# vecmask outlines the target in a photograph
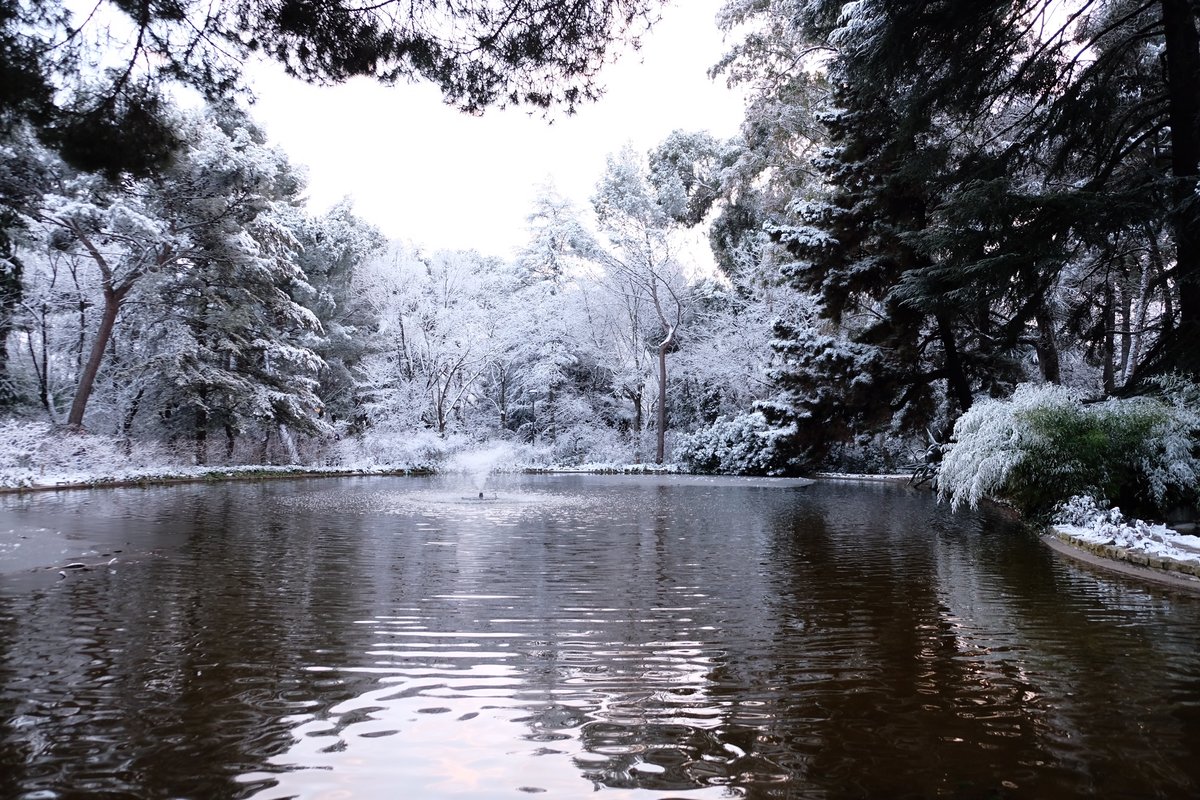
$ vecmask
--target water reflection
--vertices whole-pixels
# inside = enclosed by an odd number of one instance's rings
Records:
[[[0,530],[27,523],[60,528],[96,519],[117,521],[104,534],[131,553],[112,568],[32,588],[16,584],[0,592],[0,770],[13,777],[14,796],[256,797],[429,797],[581,796],[599,790],[611,798],[1187,795],[1200,788],[1200,661],[1196,654],[1200,609],[1197,599],[1078,570],[996,517],[946,514],[925,496],[889,486],[812,486],[580,477],[500,480],[495,503],[471,504],[435,482],[388,479],[321,481],[66,495],[12,503]]]

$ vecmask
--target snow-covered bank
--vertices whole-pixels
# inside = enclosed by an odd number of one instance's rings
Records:
[[[226,480],[254,480],[278,478],[432,475],[444,472],[466,472],[456,463],[442,468],[429,464],[399,464],[355,467],[339,466],[273,465],[132,467],[124,470],[89,471],[85,470],[53,471],[0,469],[0,493],[83,488],[112,488],[196,482],[214,482]],[[681,474],[678,465],[593,463],[580,465],[527,465],[519,464],[493,465],[490,471],[548,474],[668,475]]]
[[[9,472],[0,472],[0,493],[80,488],[111,488],[178,483],[277,478],[322,477],[384,475],[420,475],[433,473],[428,467],[414,466],[364,467],[358,468],[293,465],[240,465],[217,467],[187,467],[171,466],[148,468],[135,468],[112,472],[90,472],[84,471],[16,474]]]
[[[816,479],[831,480],[836,480],[882,482],[910,482],[913,478],[912,473],[896,474],[854,473],[826,472],[820,472],[813,475]]]
[[[1166,525],[1125,518],[1117,508],[1109,509],[1099,508],[1091,496],[1073,497],[1058,510],[1050,530],[1059,539],[1099,556],[1190,577],[1200,581],[1200,537],[1176,530]]]

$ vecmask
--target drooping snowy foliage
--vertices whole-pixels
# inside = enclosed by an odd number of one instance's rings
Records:
[[[1163,383],[1164,394],[1084,404],[1077,393],[1054,385],[1021,385],[1010,399],[981,401],[960,418],[954,429],[954,439],[938,473],[939,495],[955,508],[965,503],[973,506],[986,496],[1011,500],[1027,511],[1045,513],[1072,495],[1091,494],[1109,503],[1162,514],[1174,505],[1196,502],[1200,488],[1200,408],[1195,401],[1196,386],[1178,379]]]
[[[960,417],[954,427],[954,440],[942,462],[938,477],[939,499],[948,500],[954,510],[965,504],[975,507],[983,498],[1000,495],[1013,469],[1025,459],[1032,431],[1022,422],[1021,413],[1034,409],[1056,410],[1074,408],[1079,404],[1076,394],[1061,386],[1022,384],[1009,399],[988,399],[979,401],[965,414]]]

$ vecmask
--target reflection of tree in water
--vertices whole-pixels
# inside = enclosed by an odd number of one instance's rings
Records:
[[[160,517],[161,535],[180,547],[138,561],[133,553],[107,570],[77,574],[45,589],[2,601],[0,615],[15,620],[0,642],[0,718],[19,721],[0,735],[3,792],[106,792],[116,796],[230,797],[236,776],[286,747],[292,737],[286,716],[297,700],[307,697],[304,668],[317,648],[341,648],[338,635],[356,615],[353,598],[345,596],[354,559],[323,559],[317,527],[298,519],[262,524],[251,511],[263,511],[257,486],[232,485],[141,494],[142,515]],[[130,493],[116,493],[104,499],[118,506]],[[91,515],[103,516],[107,507],[96,501]],[[342,626],[328,621],[341,614],[347,618]]]
[[[729,723],[725,709],[712,696],[713,676],[723,673],[725,653],[708,643],[705,632],[729,627],[725,634],[754,636],[753,619],[761,606],[751,579],[758,569],[763,527],[751,504],[761,505],[764,497],[684,491],[648,486],[624,503],[632,510],[619,535],[605,537],[603,546],[588,550],[582,584],[599,588],[593,607],[579,605],[578,597],[556,596],[538,576],[534,595],[544,598],[547,624],[522,671],[547,692],[547,700],[520,719],[531,731],[527,738],[549,744],[577,737],[578,753],[571,758],[583,776],[598,788],[674,791],[784,781],[787,772],[754,752],[758,730]],[[554,615],[571,606],[593,626],[594,642],[568,641]],[[552,570],[543,570],[551,586],[566,577]],[[544,541],[561,542],[564,531],[556,531]]]
[[[449,772],[485,796],[495,779],[573,797],[589,784],[622,799],[643,791],[711,798],[934,796],[964,797],[1019,795],[1084,796],[1091,776],[1106,776],[1106,787],[1195,788],[1197,725],[1190,703],[1200,679],[1194,648],[1196,616],[1158,595],[1057,584],[1064,577],[1034,544],[973,518],[945,518],[924,497],[899,491],[828,488],[794,496],[622,489],[613,506],[565,507],[517,525],[449,527],[444,519],[316,513],[250,527],[244,512],[264,496],[245,486],[227,497],[207,490],[163,517],[181,541],[160,559],[77,578],[33,597],[0,597],[0,729],[0,765],[24,791],[82,785],[86,769],[104,777],[104,789],[148,796],[229,796],[235,776],[257,770],[238,790],[247,795],[278,779],[270,797],[323,769],[357,781],[365,766],[423,779],[431,797]]]

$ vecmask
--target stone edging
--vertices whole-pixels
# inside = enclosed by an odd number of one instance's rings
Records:
[[[1052,527],[1040,538],[1055,551],[1089,564],[1124,574],[1195,591],[1200,591],[1200,565],[1131,551],[1110,545],[1096,544],[1088,542]]]

